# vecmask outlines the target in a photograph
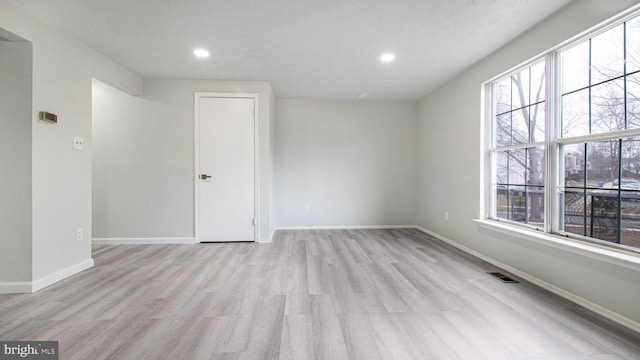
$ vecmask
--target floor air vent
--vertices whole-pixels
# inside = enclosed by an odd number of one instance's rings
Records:
[[[496,278],[505,283],[519,283],[519,281],[513,279],[499,272],[488,272],[488,274],[489,274]]]

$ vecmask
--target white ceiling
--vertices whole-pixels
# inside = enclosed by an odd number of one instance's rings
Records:
[[[110,57],[127,68],[146,78],[210,79],[227,80],[265,80],[271,82],[278,97],[341,99],[356,99],[363,94],[374,99],[417,99],[498,48],[570,1],[564,0],[231,0],[10,0],[26,11]],[[208,48],[212,57],[203,60],[194,58],[192,52],[195,47]],[[396,53],[396,62],[382,65],[378,57],[384,52]]]

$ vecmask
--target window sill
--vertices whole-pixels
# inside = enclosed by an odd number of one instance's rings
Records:
[[[520,238],[580,255],[630,269],[636,271],[640,271],[640,254],[629,251],[620,250],[605,246],[589,243],[560,236],[550,234],[502,223],[498,221],[488,219],[484,220],[474,219],[473,221],[477,223],[479,227],[498,232],[512,236],[517,236]]]

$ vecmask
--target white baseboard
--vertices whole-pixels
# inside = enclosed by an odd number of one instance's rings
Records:
[[[640,323],[637,322],[599,305],[547,282],[496,260],[482,254],[443,236],[427,229],[421,226],[413,227],[463,251],[473,256],[483,260],[495,266],[505,270],[523,279],[577,304],[596,313],[637,332],[640,332]]]
[[[274,227],[270,235],[268,242],[272,242],[275,235],[275,233],[277,229]]]
[[[89,268],[94,266],[94,259],[88,259],[84,261],[61,270],[55,272],[37,280],[33,281],[32,286],[32,292],[35,292],[46,287]]]
[[[278,230],[326,230],[343,229],[347,230],[354,229],[397,229],[416,228],[416,225],[361,225],[349,226],[345,225],[341,226],[337,225],[335,226],[277,226],[274,228],[274,232]]]
[[[88,259],[79,263],[60,270],[32,282],[22,282],[0,283],[0,293],[30,293],[35,292],[55,283],[89,268],[93,267],[94,263],[93,259]]]
[[[416,228],[416,225],[356,225],[354,226],[351,225],[347,226],[276,226],[271,233],[269,240],[261,240],[260,243],[268,243],[272,242],[276,231],[283,230],[333,230],[348,229],[346,230],[355,229],[399,229]]]
[[[186,237],[182,238],[93,238],[92,240],[93,244],[114,245],[141,245],[164,244],[195,244],[195,238],[191,237]]]
[[[23,293],[32,293],[32,282],[0,282],[0,294]]]

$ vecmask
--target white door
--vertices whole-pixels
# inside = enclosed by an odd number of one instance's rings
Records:
[[[249,98],[198,97],[198,145],[197,204],[197,236],[200,242],[235,241],[254,241],[255,182],[254,169],[255,99]]]

